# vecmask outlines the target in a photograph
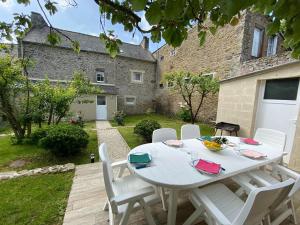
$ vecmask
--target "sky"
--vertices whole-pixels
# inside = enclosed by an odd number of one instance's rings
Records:
[[[78,4],[77,7],[72,6],[67,2],[73,0],[55,0],[58,4],[58,12],[52,16],[48,16],[49,20],[54,27],[66,30],[72,31],[98,36],[101,30],[100,25],[98,5],[92,0],[75,0]],[[13,21],[13,13],[23,13],[29,15],[31,11],[42,13],[41,12],[36,0],[31,0],[30,5],[26,6],[17,3],[17,0],[6,0],[5,4],[0,0],[0,21],[9,22]],[[114,30],[118,38],[125,42],[133,44],[139,44],[143,37],[143,36],[138,30],[134,36],[129,32],[125,32],[122,25],[112,25],[110,21],[106,21],[105,26],[105,30]],[[152,43],[150,40],[150,51],[154,51],[158,48],[164,44],[164,40],[159,43]],[[142,12],[140,15],[142,16],[141,26],[146,29],[150,27],[145,18]],[[43,0],[41,0],[42,4]]]

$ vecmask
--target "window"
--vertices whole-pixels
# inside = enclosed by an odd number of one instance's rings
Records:
[[[266,82],[264,95],[264,99],[271,100],[291,100],[295,101],[297,98],[299,82],[299,78],[289,78],[285,79],[279,79],[267,80]]]
[[[104,72],[97,72],[96,75],[96,81],[100,83],[104,83],[105,81],[105,77]]]
[[[106,97],[104,96],[97,96],[97,105],[106,105]]]
[[[254,57],[260,57],[261,55],[263,39],[263,29],[262,29],[255,27],[254,30],[253,37],[252,48],[251,55]]]
[[[162,56],[164,55],[160,56],[160,61],[163,61],[164,60],[164,56]]]
[[[143,81],[143,77],[144,71],[138,71],[132,70],[131,73],[131,82],[138,83],[142,83]]]
[[[277,50],[277,45],[278,37],[276,36],[271,36],[273,37],[269,37],[268,40],[267,56],[271,56],[276,54]]]
[[[207,76],[213,78],[215,77],[215,72],[211,72],[209,73],[205,73],[201,75],[203,76]]]
[[[136,103],[136,97],[134,96],[125,96],[125,104],[128,105],[135,105]]]

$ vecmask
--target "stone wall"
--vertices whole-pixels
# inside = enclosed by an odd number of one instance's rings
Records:
[[[118,90],[118,110],[123,110],[128,114],[142,113],[153,106],[154,93],[156,78],[156,66],[154,62],[145,61],[123,57],[118,57],[114,59],[110,58],[107,54],[103,54],[91,52],[81,51],[80,54],[76,54],[72,49],[57,47],[53,47],[46,45],[23,42],[23,51],[25,56],[32,58],[35,62],[35,67],[29,71],[31,77],[36,78],[45,78],[46,76],[50,79],[57,80],[70,80],[74,71],[81,71],[85,73],[92,82],[96,82],[96,70],[104,70],[107,84],[113,84]],[[131,74],[130,70],[145,70],[143,82],[142,84],[132,83],[130,81]],[[135,106],[124,106],[124,95],[131,95],[136,96],[137,100]]]
[[[293,63],[270,69],[234,78],[221,82],[218,104],[217,122],[224,121],[231,123],[239,124],[241,127],[240,136],[253,136],[254,133],[259,90],[260,82],[266,79],[274,79],[290,77],[300,77],[300,62]],[[297,129],[290,161],[290,167],[300,170],[300,119],[298,116],[297,123]]]
[[[157,95],[156,96],[159,112],[175,114],[180,108],[180,104],[184,100],[178,95],[170,92],[163,81],[164,75],[166,72],[175,71],[188,71],[196,73],[207,72],[212,72],[216,78],[222,79],[229,73],[234,70],[236,70],[235,67],[239,66],[242,43],[244,23],[244,19],[242,18],[239,24],[235,27],[228,25],[219,29],[214,36],[210,34],[208,35],[204,46],[199,46],[198,32],[196,27],[192,28],[189,32],[187,40],[184,41],[181,46],[175,49],[173,47],[166,45],[161,48],[154,53],[155,58],[158,60],[158,78],[164,84],[164,88],[158,87]],[[215,120],[217,107],[217,95],[206,99],[204,107],[200,112],[198,120],[207,121]]]

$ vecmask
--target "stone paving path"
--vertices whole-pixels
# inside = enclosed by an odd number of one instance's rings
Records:
[[[104,204],[106,200],[106,194],[103,180],[102,167],[101,163],[89,164],[76,166],[73,182],[64,219],[63,225],[108,225],[108,212],[102,210]],[[120,134],[117,129],[111,127],[108,121],[97,121],[97,131],[99,143],[107,143],[109,151],[114,159],[124,159],[129,151],[129,147]],[[194,210],[187,197],[187,192],[182,192],[178,202],[177,225],[181,225]],[[152,213],[157,225],[165,225],[167,221],[167,214],[162,209],[161,204],[158,204],[152,208]],[[146,225],[143,213],[139,211],[131,215],[129,225]],[[298,218],[300,215],[300,192],[296,197],[295,202]],[[283,223],[283,225],[292,225],[288,223]],[[206,225],[202,223],[198,225]]]
[[[115,160],[125,159],[130,149],[128,145],[123,138],[117,129],[117,128],[112,127],[108,121],[97,121],[96,124],[98,141],[99,143],[100,144],[104,142],[107,144],[108,150],[112,159]]]

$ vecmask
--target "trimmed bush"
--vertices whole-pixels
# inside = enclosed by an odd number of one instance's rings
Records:
[[[178,117],[185,122],[191,122],[192,118],[190,112],[187,108],[181,108],[179,112],[177,114]]]
[[[124,121],[125,113],[122,111],[118,111],[114,113],[114,120],[117,124],[118,125],[120,126],[124,126]]]
[[[49,127],[44,127],[46,128],[39,128],[33,132],[30,136],[30,142],[33,144],[38,144],[41,139],[47,136],[47,133],[49,129]]]
[[[152,141],[152,134],[154,130],[161,128],[161,126],[157,121],[153,120],[143,120],[136,125],[134,129],[134,133],[135,133],[142,136],[145,140],[148,143]]]
[[[43,137],[40,141],[40,144],[46,149],[52,152],[54,155],[59,156],[66,156],[73,155],[79,152],[81,149],[86,147],[88,143],[88,134],[79,126],[60,124],[61,125],[56,125],[49,128],[47,132],[47,136]]]

